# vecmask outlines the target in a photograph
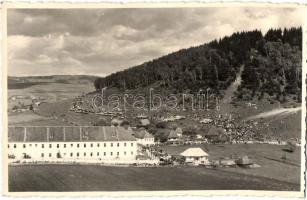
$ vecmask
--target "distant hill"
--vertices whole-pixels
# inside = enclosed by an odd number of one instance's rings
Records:
[[[51,75],[47,76],[12,76],[8,76],[8,80],[11,81],[38,81],[45,80],[45,81],[52,80],[64,80],[64,79],[68,80],[83,79],[94,80],[98,78],[99,78],[99,76],[87,75]]]
[[[240,66],[244,66],[241,78],[242,80],[235,94],[236,98],[246,100],[269,98],[277,101],[284,102],[289,99],[300,102],[302,65],[301,67],[302,36],[302,32],[301,28],[292,28],[288,29],[270,29],[264,36],[260,30],[238,32],[231,35],[199,46],[181,50],[128,69],[115,73],[103,78],[97,78],[94,83],[96,90],[99,90],[105,87],[112,87],[125,90],[138,89],[152,86],[166,89],[176,93],[181,93],[187,91],[195,93],[202,89],[210,88],[218,94],[222,94],[224,90],[228,88],[235,79],[240,70]]]
[[[48,76],[26,76],[20,77],[12,76],[8,76],[8,89],[22,89],[27,88],[31,86],[38,85],[43,85],[51,83],[71,84],[82,83],[90,83],[94,82],[97,78],[100,78],[97,76],[83,75],[52,75]]]

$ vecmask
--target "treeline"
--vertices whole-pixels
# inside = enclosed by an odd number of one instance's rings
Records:
[[[249,98],[244,92],[248,91],[250,98],[256,95],[261,96],[263,92],[281,96],[291,93],[297,94],[300,90],[300,86],[301,60],[301,52],[302,32],[301,28],[293,28],[289,29],[271,29],[264,35],[258,30],[238,32],[226,37],[199,46],[181,50],[123,71],[112,74],[104,78],[97,78],[94,83],[96,90],[99,90],[105,87],[115,87],[123,89],[136,89],[156,84],[160,87],[167,87],[172,89],[179,93],[189,89],[190,92],[196,92],[200,89],[208,88],[209,87],[217,92],[226,89],[235,79],[237,73],[242,65],[245,65],[242,77],[242,83],[237,94],[238,98]],[[277,88],[278,82],[282,82],[284,88]],[[296,78],[296,83],[292,78]],[[274,87],[269,86],[273,83]]]

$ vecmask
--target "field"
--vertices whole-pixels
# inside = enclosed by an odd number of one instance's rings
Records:
[[[73,76],[66,75],[68,76],[54,75],[56,76],[36,77],[8,77],[8,97],[19,95],[34,96],[38,98],[42,98],[46,99],[45,102],[54,102],[67,99],[72,98],[81,94],[90,92],[94,90],[93,82],[96,77],[90,76],[85,76],[71,75]],[[10,108],[10,101],[9,106]]]
[[[45,120],[48,119],[48,118],[37,115],[35,113],[28,111],[30,112],[19,113],[9,114],[9,124],[12,125],[22,123],[37,121]]]
[[[25,96],[28,98],[17,99],[14,101],[8,101],[8,110],[11,111],[14,106],[25,105],[29,105],[33,102],[30,97],[33,96],[39,99],[44,99],[38,101],[44,102],[37,109],[36,113],[31,112],[15,113],[9,112],[8,121],[10,125],[25,125],[42,126],[47,125],[51,126],[62,125],[72,125],[69,123],[64,121],[60,114],[66,113],[71,105],[71,99],[84,93],[85,94],[94,90],[93,81],[95,77],[79,76],[52,76],[48,77],[9,77],[8,82],[8,97],[18,96],[19,95]],[[60,119],[53,119],[55,110],[61,110],[61,112],[57,117]]]
[[[288,182],[299,184],[300,182],[300,148],[297,148],[295,152],[291,153],[287,153],[282,150],[285,146],[262,144],[222,144],[220,145],[200,145],[196,146],[204,149],[209,155],[209,159],[213,159],[213,160],[227,157],[236,156],[241,156],[246,155],[250,158],[257,164],[261,166],[260,168],[251,169],[235,168],[223,168],[223,170],[230,171],[242,174],[253,175],[261,177],[269,178],[278,180]],[[177,155],[184,151],[187,148],[192,146],[161,146],[160,148],[168,153],[173,155]],[[286,154],[287,159],[285,163],[281,161],[281,157]]]
[[[177,168],[159,167],[151,168],[129,167],[113,167],[82,165],[26,165],[24,166],[9,166],[9,191],[13,192],[30,191],[141,191],[170,190],[262,190],[293,191],[299,190],[299,184],[289,183],[267,178],[257,177],[238,173],[212,169],[208,169],[200,167],[187,167]]]
[[[54,119],[52,118],[39,115],[31,111],[26,111],[28,112],[18,113],[9,113],[8,118],[8,122],[9,126],[58,126],[71,125],[63,121]]]
[[[77,83],[73,84],[59,83],[46,83],[42,85],[31,85],[25,88],[11,89],[8,90],[8,97],[14,96],[17,95],[25,95],[45,98],[47,102],[54,102],[62,100],[65,100],[69,98],[72,98],[81,94],[90,92],[94,90],[92,83]]]

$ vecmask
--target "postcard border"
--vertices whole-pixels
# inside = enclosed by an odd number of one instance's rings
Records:
[[[8,192],[8,168],[6,154],[7,156],[7,134],[3,134],[2,135],[2,165],[3,194],[7,196],[25,197],[26,196],[47,196],[51,197],[76,196],[104,196],[111,197],[152,196],[183,196],[187,195],[196,196],[225,196],[229,195],[265,197],[304,197],[305,193],[305,165],[306,157],[305,153],[306,145],[306,125],[305,121],[306,117],[306,81],[302,81],[302,115],[301,122],[302,126],[301,143],[301,178],[300,191],[279,191],[233,190],[198,190],[166,191],[151,191],[107,192],[103,191],[99,192],[86,192],[82,191],[78,192]],[[7,9],[21,9],[25,8],[38,9],[44,8],[59,9],[75,9],[80,8],[84,9],[97,8],[161,8],[186,7],[261,7],[280,7],[301,8],[307,10],[306,5],[297,3],[242,3],[190,3],[15,3],[7,2],[2,4],[1,12],[2,40],[2,95],[2,110],[7,111]],[[302,79],[306,80],[307,65],[306,61],[307,47],[307,12],[302,16],[303,22],[302,26],[303,30],[302,71]],[[7,112],[2,112],[2,132],[7,133]]]

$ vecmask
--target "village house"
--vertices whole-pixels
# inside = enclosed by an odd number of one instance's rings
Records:
[[[139,128],[141,129],[137,129],[133,132],[135,132],[134,137],[137,139],[137,143],[144,146],[148,146],[153,145],[155,144],[154,140],[154,136],[148,132],[145,128]]]
[[[175,129],[171,130],[168,136],[168,142],[174,142],[179,141],[179,140],[182,136],[183,131],[182,130],[182,129],[178,127]]]
[[[97,160],[97,162],[114,160],[127,161],[132,161],[136,159],[137,149],[137,142],[133,135],[132,130],[124,127],[118,127],[103,126],[99,127],[8,127],[8,157],[12,159],[30,159],[33,161],[62,161],[69,160],[78,162],[78,160]]]
[[[180,155],[184,157],[185,159],[185,163],[190,164],[196,165],[203,164],[209,164],[208,156],[209,156],[205,151],[200,148],[189,148],[180,154]]]

